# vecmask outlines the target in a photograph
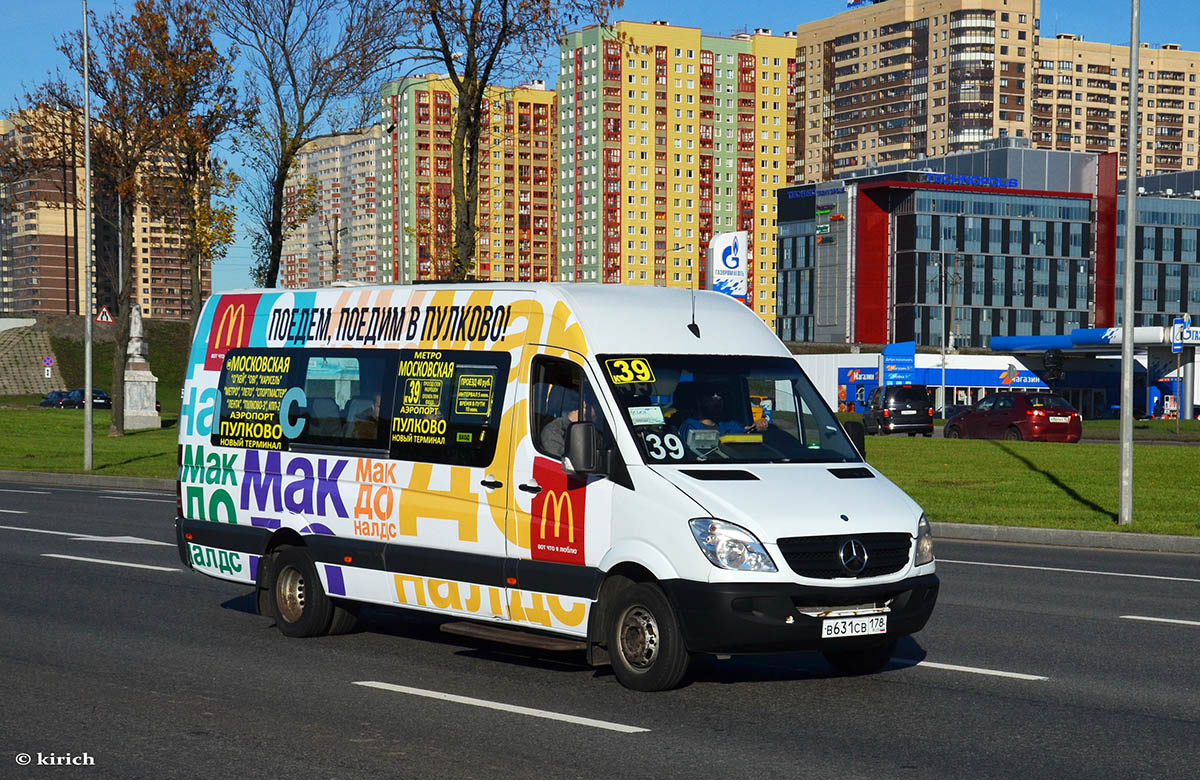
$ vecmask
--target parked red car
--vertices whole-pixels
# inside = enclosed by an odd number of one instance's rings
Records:
[[[1082,417],[1064,398],[1048,393],[1017,393],[1003,392],[988,395],[974,406],[948,420],[944,429],[945,438],[984,438],[995,439],[1079,442],[1082,430]]]

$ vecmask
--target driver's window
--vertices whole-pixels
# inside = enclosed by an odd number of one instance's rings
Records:
[[[565,455],[568,426],[573,422],[584,421],[594,422],[601,442],[606,441],[608,428],[596,397],[580,366],[562,359],[538,357],[533,362],[530,405],[531,411],[531,433],[537,451],[558,459]]]
[[[989,411],[995,403],[995,397],[989,397],[978,403],[977,411]]]

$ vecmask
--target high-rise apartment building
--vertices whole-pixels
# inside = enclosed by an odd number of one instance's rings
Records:
[[[83,240],[86,216],[83,205],[83,166],[68,153],[36,167],[22,167],[19,162],[0,185],[0,311],[22,314],[94,314],[104,305],[116,316],[119,284],[118,201],[116,194],[103,188],[101,178],[93,174],[93,274],[90,294],[85,288]],[[170,206],[177,174],[170,156],[154,156],[146,162],[140,175],[150,195],[135,207],[131,264],[131,296],[146,317],[188,320],[191,312],[191,281],[178,209]],[[0,137],[23,155],[38,144],[11,121],[0,120]],[[204,296],[212,288],[210,263],[203,263],[199,278]],[[64,127],[63,143],[70,144],[70,131]]]
[[[1066,33],[1042,40],[1038,48],[1031,112],[1031,137],[1037,147],[1063,150],[1120,153],[1120,175],[1124,177],[1127,167],[1125,140],[1127,136],[1130,47],[1085,41]],[[1176,44],[1164,44],[1155,49],[1144,43],[1139,53],[1139,174],[1159,174],[1196,168],[1200,115],[1197,78],[1200,73],[1200,52],[1184,51]]]
[[[618,22],[610,28],[591,27],[563,36],[558,81],[561,176],[559,261],[563,280],[687,287],[703,284],[704,253],[713,234],[745,229],[750,235],[750,306],[769,323],[774,321],[776,265],[775,190],[791,182],[796,42],[793,35],[773,35],[766,29],[730,37],[707,36],[696,28],[654,23]]]
[[[1030,137],[1037,148],[1103,153],[1121,150],[1128,120],[1129,47],[1085,41],[1069,33],[1040,37],[1040,0],[881,0],[797,27],[797,64],[803,87],[797,98],[797,179],[806,182],[826,181],[851,170],[975,149],[983,139],[1005,136]],[[1139,172],[1165,173],[1197,167],[1198,79],[1200,52],[1184,51],[1177,44],[1143,45],[1140,53]],[[1123,176],[1128,162],[1121,151],[1120,172]]]
[[[800,86],[795,117],[797,136],[796,174],[801,182],[833,180],[841,171],[976,148],[981,141],[999,136],[1029,136],[1035,56],[1039,43],[1039,0],[888,0],[856,7],[829,18],[801,25],[797,29],[797,69]]]
[[[83,209],[76,199],[76,179],[82,180],[82,171],[66,160],[34,170],[25,170],[19,161],[25,156],[14,156],[6,162],[11,168],[0,182],[0,312],[8,314],[77,314],[82,300],[82,276],[79,265],[82,253]],[[0,143],[18,155],[27,141],[12,121],[0,119]]]
[[[557,110],[554,92],[536,82],[518,87],[491,86],[486,90],[479,148],[477,233],[473,274],[479,280],[550,281],[557,277]],[[382,279],[403,282],[448,278],[454,244],[452,150],[457,95],[451,81],[445,76],[423,75],[384,84],[381,91],[381,111],[384,139],[380,160]]]
[[[379,124],[351,132],[327,135],[311,140],[300,150],[285,190],[289,210],[304,209],[308,216],[285,240],[281,256],[280,283],[288,288],[326,285],[336,281],[378,282],[391,280],[380,275],[380,242],[378,168],[383,134]]]

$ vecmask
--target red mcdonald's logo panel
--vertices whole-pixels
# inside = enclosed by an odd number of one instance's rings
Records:
[[[205,363],[205,370],[220,370],[225,354],[231,349],[247,346],[250,341],[256,307],[261,296],[258,294],[227,295],[221,298],[214,313],[212,329],[209,334]]]
[[[586,480],[571,478],[564,473],[560,463],[548,458],[534,457],[533,476],[542,489],[533,499],[530,516],[530,547],[532,560],[550,561],[583,565],[585,561],[585,547]]]

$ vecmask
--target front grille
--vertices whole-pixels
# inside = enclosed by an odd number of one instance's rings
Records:
[[[903,569],[911,558],[912,537],[905,533],[868,533],[870,534],[783,538],[778,540],[778,545],[785,560],[795,573],[804,577],[824,579],[855,577],[864,578],[886,575]],[[841,562],[840,553],[842,546],[851,539],[857,539],[865,547],[867,554],[867,564],[861,573],[854,575],[846,571]]]

